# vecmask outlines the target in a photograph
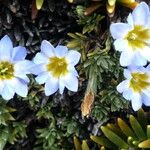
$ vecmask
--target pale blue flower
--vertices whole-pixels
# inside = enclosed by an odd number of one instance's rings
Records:
[[[80,57],[80,53],[76,51],[72,50],[68,51],[68,48],[65,46],[58,45],[55,49],[48,41],[44,40],[41,44],[41,52],[37,53],[34,59],[33,60],[36,65],[33,71],[34,74],[39,75],[34,79],[40,84],[44,84],[45,82],[45,92],[46,96],[48,96],[54,93],[59,89],[59,92],[62,94],[64,90],[65,87],[72,91],[76,92],[78,88],[78,74],[74,66],[79,62]]]
[[[26,74],[30,73],[29,68],[33,63],[27,60],[25,60],[27,53],[25,48],[21,46],[18,46],[13,48],[13,45],[11,40],[6,34],[0,41],[0,95],[4,98],[2,99],[8,100],[14,97],[15,92],[16,93],[21,96],[24,97],[26,97],[28,92],[28,88],[27,85],[29,81],[28,76],[27,78]]]
[[[131,66],[124,70],[124,75],[126,79],[117,86],[117,88],[118,92],[122,93],[123,97],[128,100],[131,100],[132,106],[132,108],[136,111],[142,107],[142,103],[146,105],[146,106],[150,106],[150,66],[145,67],[147,68],[142,67],[132,66],[131,68]]]
[[[146,65],[147,61],[150,61],[150,14],[149,7],[145,2],[141,2],[133,11],[134,12],[130,13],[127,19],[127,23],[115,23],[111,24],[110,29],[111,34],[112,36],[115,40],[114,45],[116,50],[121,52],[120,63],[123,66],[135,65],[140,66]]]

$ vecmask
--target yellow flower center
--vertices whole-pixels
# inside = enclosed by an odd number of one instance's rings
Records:
[[[68,64],[67,63],[65,58],[63,58],[53,57],[49,59],[49,64],[47,66],[47,70],[52,73],[53,76],[57,78],[58,78],[62,75],[64,75],[68,72],[67,67]]]
[[[136,48],[141,49],[147,45],[147,40],[149,40],[150,38],[150,29],[146,29],[142,26],[136,26],[138,25],[134,26],[134,29],[129,32],[126,37],[127,41],[128,39],[128,43],[132,48],[134,50],[138,49]]]
[[[11,79],[14,75],[14,68],[13,64],[10,63],[6,61],[2,61],[1,63],[0,61],[0,80],[9,79]]]
[[[136,92],[137,92],[141,93],[142,91],[143,90],[147,88],[149,85],[150,87],[150,82],[148,82],[149,76],[145,73],[132,73],[132,77],[130,81],[130,88],[131,88]]]

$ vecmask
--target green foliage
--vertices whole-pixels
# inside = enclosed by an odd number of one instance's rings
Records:
[[[14,144],[14,142],[16,142],[19,138],[23,138],[27,137],[26,133],[26,129],[27,125],[26,125],[22,122],[13,122],[11,126],[10,124],[8,128],[7,126],[6,128],[9,134],[8,135],[8,142],[12,144]]]
[[[93,82],[93,86],[95,86],[94,90],[96,94],[97,92],[98,86],[99,88],[102,86],[100,86],[103,81],[103,76],[106,76],[106,73],[109,73],[113,71],[113,66],[114,68],[115,64],[111,58],[108,54],[108,52],[110,49],[110,39],[108,38],[105,44],[105,48],[104,49],[100,49],[100,47],[95,47],[95,50],[92,52],[88,54],[87,53],[87,58],[85,62],[83,64],[83,69],[82,67],[81,72],[85,72],[87,79],[94,79],[95,81]]]
[[[93,53],[89,53],[88,55],[88,59],[83,63],[83,67],[81,71],[81,73],[85,71],[86,77],[88,79],[88,89],[91,89],[97,94],[96,101],[94,105],[93,111],[92,115],[97,119],[101,121],[105,122],[109,119],[109,115],[111,112],[120,111],[121,109],[128,108],[128,101],[127,101],[116,91],[117,81],[118,80],[115,80],[120,78],[118,77],[122,75],[122,70],[117,63],[117,53],[112,56],[109,55],[110,45],[110,39],[107,39],[104,49],[96,49]]]
[[[20,101],[24,100],[22,101],[27,101],[30,105],[32,108],[32,109],[36,110],[40,107],[40,103],[41,97],[39,93],[43,92],[43,87],[37,83],[36,83],[34,78],[33,75],[29,75],[30,81],[29,85],[29,89],[28,96],[24,98],[18,97],[18,99],[22,100]]]
[[[97,32],[98,30],[100,21],[105,17],[103,16],[102,16],[99,14],[97,14],[95,13],[90,16],[86,16],[84,15],[85,7],[81,6],[77,6],[76,8],[76,12],[78,19],[77,21],[79,25],[83,25],[83,30],[82,32],[83,34],[93,32],[91,31],[95,31]]]
[[[119,56],[117,52],[113,53],[111,51],[111,40],[108,34],[104,35],[104,45],[102,46],[98,44],[96,40],[90,40],[87,35],[86,37],[84,34],[75,33],[77,34],[69,34],[73,39],[72,41],[67,44],[71,47],[70,48],[78,48],[79,51],[81,51],[82,57],[82,65],[81,63],[79,67],[80,71],[80,74],[85,74],[86,78],[88,81],[87,87],[87,91],[92,91],[96,96],[96,100],[93,108],[92,115],[97,119],[100,121],[105,122],[109,119],[109,116],[111,112],[119,111],[124,108],[127,109],[129,103],[116,91],[116,87],[117,85],[123,77],[122,76],[123,69],[119,66],[119,59],[118,61]],[[70,45],[71,42],[71,46]]]
[[[103,103],[104,105],[104,103],[109,106],[110,106],[111,112],[119,111],[120,109],[124,109],[126,108],[127,110],[128,106],[128,101],[123,98],[116,90],[115,87],[111,89],[107,89],[109,90],[103,92],[104,94],[100,100],[102,104]]]
[[[79,124],[73,119],[69,117],[71,116],[66,116],[66,115],[63,110],[55,116],[54,115],[52,112],[53,106],[53,102],[49,102],[40,109],[39,110],[36,115],[38,116],[36,117],[40,120],[46,119],[47,120],[46,122],[47,126],[43,128],[39,128],[35,131],[37,131],[37,139],[34,150],[42,149],[47,150],[51,149],[54,150],[58,150],[62,149],[63,150],[72,148],[72,145],[68,144],[68,141],[72,142],[71,141],[71,136],[74,134],[78,135],[79,133]],[[63,117],[63,121],[62,119]]]
[[[101,121],[102,122],[106,122],[109,118],[109,116],[110,108],[106,106],[105,107],[98,104],[96,105],[95,103],[95,105],[92,112],[92,116],[96,118],[96,119]]]
[[[6,126],[9,121],[13,121],[14,119],[12,115],[11,116],[11,112],[17,111],[16,110],[12,108],[7,106],[5,101],[1,99],[0,100],[0,125],[5,125]]]
[[[16,110],[12,108],[7,106],[5,101],[1,99],[0,104],[0,132],[1,130],[0,135],[0,150],[3,150],[5,146],[7,143],[7,142],[11,144],[14,144],[18,139],[27,137],[26,132],[26,125],[22,122],[16,122],[14,118],[11,114],[12,112],[16,111]]]
[[[91,138],[92,140],[100,145],[105,147],[105,148],[117,150],[118,149],[131,149],[133,150],[146,148],[150,148],[150,143],[149,136],[150,132],[149,128],[150,126],[146,123],[148,122],[147,118],[148,119],[145,115],[143,110],[141,109],[140,109],[137,114],[137,118],[132,115],[129,116],[129,124],[128,124],[120,118],[119,117],[116,124],[110,123],[109,122],[106,126],[102,126],[101,129],[104,135],[104,136],[99,137],[97,136],[91,136]]]
[[[98,120],[102,122],[105,122],[110,119],[110,113],[113,112],[119,111],[123,109],[128,109],[129,101],[127,101],[116,91],[115,87],[111,86],[110,88],[108,87],[104,90],[100,92],[96,99],[92,113],[93,116]]]

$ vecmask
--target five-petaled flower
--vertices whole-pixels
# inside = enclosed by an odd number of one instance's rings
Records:
[[[121,51],[120,64],[123,66],[135,65],[140,66],[146,65],[147,61],[150,61],[150,14],[149,7],[145,2],[141,2],[133,11],[134,12],[130,13],[127,19],[127,22],[129,23],[113,23],[110,27],[110,31],[112,36],[115,40],[114,45],[116,50]]]
[[[136,111],[142,107],[142,103],[143,103],[147,106],[150,106],[150,65],[146,67],[147,68],[143,67],[131,66],[124,70],[124,75],[126,79],[117,86],[117,88],[118,92],[122,93],[124,98],[128,100],[131,100],[132,106],[132,108]]]
[[[41,44],[41,52],[37,53],[33,60],[34,63],[36,64],[33,73],[38,76],[35,78],[36,80],[39,84],[44,84],[45,82],[45,94],[48,96],[54,93],[59,89],[59,92],[62,94],[64,90],[65,87],[72,91],[77,91],[78,87],[78,74],[74,67],[78,62],[80,58],[80,53],[76,51],[72,50],[68,51],[68,48],[65,46],[58,45],[55,49],[48,41],[44,40]]]
[[[29,81],[28,77],[25,75],[30,73],[29,69],[32,65],[33,63],[27,60],[25,60],[27,53],[25,48],[21,46],[18,46],[13,48],[13,46],[12,42],[8,36],[6,34],[0,41],[0,95],[4,98],[2,99],[8,100],[12,98],[16,92],[19,96],[26,97],[28,92],[28,88],[27,85]]]

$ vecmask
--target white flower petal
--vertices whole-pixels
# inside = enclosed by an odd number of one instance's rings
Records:
[[[34,58],[33,61],[35,64],[48,63],[48,59],[49,60],[47,56],[46,56],[42,53],[37,53]]]
[[[2,81],[0,81],[0,95],[2,93],[4,86],[4,82]]]
[[[144,71],[144,67],[132,65],[131,65],[129,67],[128,65],[128,69],[131,71],[129,72],[143,72]]]
[[[148,60],[149,62],[150,60],[150,47],[146,46],[140,51],[140,52],[142,56]]]
[[[145,94],[142,94],[142,99],[143,103],[147,106],[150,106],[150,97]]]
[[[148,96],[150,96],[150,87],[146,87],[148,88],[141,91]],[[150,84],[150,83],[149,82],[149,84]]]
[[[14,96],[15,92],[12,88],[12,87],[7,84],[5,84],[1,94],[3,99],[8,100],[12,99]]]
[[[145,69],[145,73],[147,73],[150,77],[150,63]]]
[[[66,87],[67,88],[71,91],[77,92],[76,91],[78,90],[78,81],[77,77],[70,73],[68,73],[64,78],[64,84]]]
[[[54,49],[53,45],[49,42],[45,40],[43,40],[41,44],[41,52],[47,56],[48,57],[53,57],[54,55]]]
[[[127,89],[126,91],[123,91],[123,97],[127,100],[131,100],[132,96],[132,92],[133,93],[131,89]]]
[[[65,58],[67,59],[67,61],[73,65],[75,65],[79,62],[81,55],[79,52],[72,50],[70,50]]]
[[[147,19],[147,24],[146,22],[145,27],[150,28],[150,15]]]
[[[136,53],[135,51],[132,61],[132,65],[139,66],[144,66],[148,63],[147,62],[146,58],[143,57],[139,51],[137,51]],[[142,51],[142,50],[141,49],[141,51]]]
[[[132,26],[133,27],[134,27],[134,23],[133,18],[131,13],[130,13],[127,18],[127,20],[128,24]]]
[[[25,59],[25,58],[27,54],[26,48],[21,46],[16,46],[18,47],[13,48],[12,55],[12,61],[19,61]]]
[[[118,39],[114,41],[114,44],[115,50],[120,51],[126,51],[128,48],[128,41],[123,39]]]
[[[117,91],[120,93],[121,93],[129,88],[129,80],[125,80],[121,82],[117,87]]]
[[[51,77],[46,81],[45,86],[45,95],[47,96],[51,95],[57,91],[59,87],[58,80],[58,79]]]
[[[132,95],[132,100],[131,101],[133,110],[135,111],[139,110],[142,106],[142,102],[141,95],[139,93],[135,93],[135,91]]]
[[[142,2],[133,10],[132,15],[134,22],[135,25],[145,25],[147,23],[147,19],[150,14],[149,13],[149,9],[148,5],[144,2]]]
[[[30,72],[35,75],[41,74],[42,73],[46,71],[46,65],[44,64],[37,64],[39,65],[34,64],[30,69]]]
[[[15,78],[16,77],[20,79],[25,81],[23,82],[29,83],[30,80],[29,79],[27,76],[28,75],[22,74],[15,74]]]
[[[132,62],[133,56],[134,56],[132,52],[126,51],[125,51],[121,53],[120,60],[120,65],[123,66],[129,66]]]
[[[12,88],[15,90],[16,94],[17,94],[22,97],[26,97],[28,93],[28,88],[27,83],[23,80],[15,78],[13,79],[9,81],[8,81]]]
[[[130,30],[132,30],[132,26],[128,25],[130,24],[122,23],[113,23],[115,24],[111,24],[110,28],[110,32],[113,38],[115,39],[119,39],[123,38],[127,35]]]
[[[39,74],[35,79],[37,83],[42,84],[46,82],[49,77],[49,76],[47,72],[42,72],[44,73]]]
[[[10,60],[11,58],[13,47],[13,45],[11,40],[6,34],[0,41],[0,60]]]
[[[131,79],[132,75],[131,77],[131,73],[129,69],[124,69],[124,77],[128,79]]]
[[[58,45],[55,49],[54,51],[56,56],[59,57],[65,57],[66,56],[68,52],[68,48],[65,46]]]
[[[64,84],[64,80],[60,78],[59,81],[59,93],[62,94],[63,94],[65,86]]]
[[[75,68],[72,64],[68,64],[67,70],[73,74],[73,75],[78,77],[79,76],[78,73]]]
[[[31,70],[30,70],[35,64],[32,62],[28,60],[22,60],[24,61],[19,61],[16,63],[14,65],[15,74],[17,75],[18,74],[30,74],[31,72]]]

